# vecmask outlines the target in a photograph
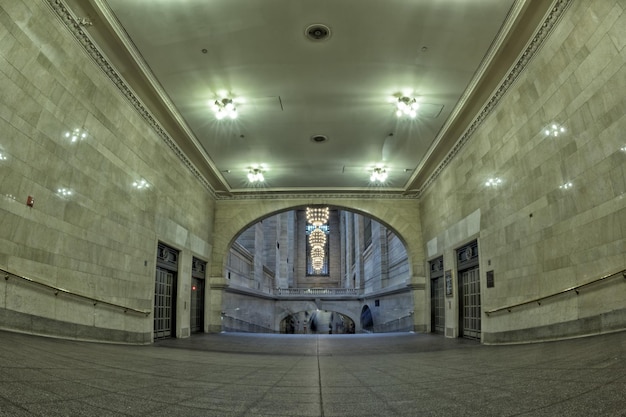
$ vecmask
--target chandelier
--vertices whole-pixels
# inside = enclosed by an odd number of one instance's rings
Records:
[[[397,99],[396,106],[396,114],[398,117],[407,116],[414,119],[417,115],[417,111],[419,108],[419,104],[415,98],[411,98],[406,96],[402,96]]]
[[[306,216],[307,222],[317,227],[321,226],[327,222],[329,217],[329,207],[316,207],[312,208],[307,206],[306,212]]]
[[[382,183],[386,181],[388,174],[386,168],[383,166],[378,166],[373,168],[370,177],[370,181],[373,182],[378,182]]]
[[[237,110],[234,103],[232,99],[225,97],[214,102],[211,107],[216,116],[217,120],[221,120],[227,117],[231,119],[236,119],[238,115]]]
[[[324,268],[325,258],[326,232],[320,228],[329,220],[329,207],[306,207],[306,216],[307,222],[315,226],[309,235],[309,244],[311,248],[310,256],[311,260],[311,267],[316,274],[320,274]]]
[[[319,274],[322,270],[324,265],[324,258],[322,257],[320,258],[312,258],[312,266],[314,271]]]
[[[321,249],[323,248],[326,243],[326,235],[324,231],[318,228],[316,228],[310,233],[309,237],[309,241],[310,245],[313,249],[317,247]]]

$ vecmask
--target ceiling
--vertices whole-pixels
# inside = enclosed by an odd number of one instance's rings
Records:
[[[324,192],[417,194],[516,61],[552,2],[501,0],[209,0],[66,0],[70,9],[93,24],[84,28],[125,81],[159,121],[218,195]],[[237,101],[238,119],[217,120],[209,106],[225,92]],[[415,119],[396,117],[393,100],[409,94],[422,104]],[[389,179],[381,186],[369,182],[369,172],[376,163],[388,167]],[[331,30],[328,39],[316,41],[306,36],[306,28],[313,24],[324,24]],[[265,183],[250,184],[245,174],[256,164],[265,164]],[[310,138],[324,135],[329,140],[319,143]]]

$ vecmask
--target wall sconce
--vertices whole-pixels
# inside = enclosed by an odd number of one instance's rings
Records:
[[[150,185],[145,179],[141,179],[137,181],[134,181],[132,184],[133,188],[134,187],[137,189],[146,189],[150,187]]]
[[[554,123],[553,123],[544,130],[544,134],[547,136],[557,137],[560,135],[564,134],[567,130],[562,126],[558,124]]]
[[[65,138],[70,138],[72,143],[76,142],[80,139],[81,140],[87,137],[87,132],[81,129],[77,128],[70,132],[69,131],[64,134]]]
[[[486,181],[485,185],[491,187],[495,187],[501,184],[502,182],[502,180],[501,179],[496,177],[497,178],[490,178]]]

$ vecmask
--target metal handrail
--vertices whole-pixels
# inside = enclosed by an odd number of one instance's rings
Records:
[[[565,289],[555,293],[522,302],[514,304],[509,306],[496,308],[491,310],[485,311],[487,315],[498,312],[506,310],[509,312],[514,308],[529,304],[537,303],[541,306],[541,301],[550,298],[564,294],[568,292],[575,291],[578,296],[579,292],[579,289],[596,283],[618,275],[621,273],[626,280],[626,269],[624,269],[619,271],[609,274],[600,277],[594,280]]]
[[[141,314],[149,315],[152,311],[140,310],[118,304],[113,303],[74,292],[29,278],[8,271],[4,269],[0,268],[1,271],[5,273],[4,277],[7,282],[12,277],[19,278],[26,281],[49,289],[53,291],[55,296],[57,296],[59,292],[87,300],[93,303],[93,305],[101,304],[116,308],[123,309],[125,314],[128,311]]]

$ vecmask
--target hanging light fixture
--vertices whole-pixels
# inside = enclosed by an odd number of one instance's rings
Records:
[[[323,259],[325,255],[324,256],[324,251],[323,247],[319,246],[316,246],[311,249],[311,258],[314,259],[319,258]]]
[[[234,103],[232,99],[225,97],[214,101],[211,107],[217,119],[221,120],[227,117],[231,119],[236,119],[238,116],[237,110]]]
[[[312,261],[312,265],[314,272],[318,274],[322,271],[324,264],[324,259],[323,257],[321,258],[313,258]]]
[[[396,104],[396,113],[397,117],[407,116],[411,118],[415,118],[417,116],[417,112],[419,108],[419,104],[415,98],[408,97],[406,96],[402,96],[397,99]]]
[[[306,216],[307,222],[317,227],[321,226],[327,222],[329,217],[329,207],[307,207],[306,212]]]
[[[385,182],[388,176],[387,169],[383,166],[377,166],[372,169],[370,177],[370,182],[377,182],[381,183]]]
[[[326,235],[324,231],[318,228],[316,228],[310,233],[309,238],[309,242],[311,247],[314,248],[316,247],[323,248],[326,242]]]

